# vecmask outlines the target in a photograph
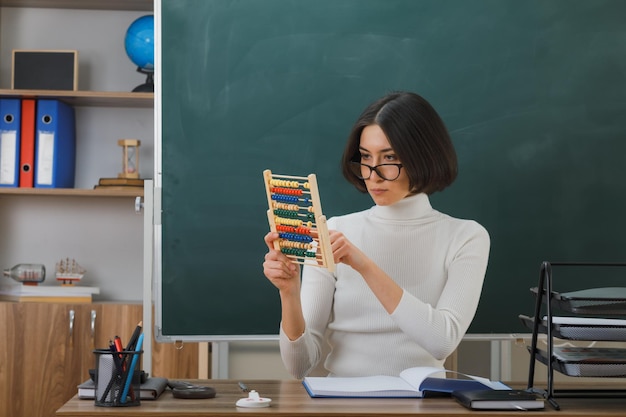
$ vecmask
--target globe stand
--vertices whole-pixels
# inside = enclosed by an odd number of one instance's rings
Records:
[[[132,90],[132,92],[154,92],[154,90],[153,71],[147,71],[139,67],[138,66],[137,71],[143,74],[147,75],[146,83],[139,85]]]

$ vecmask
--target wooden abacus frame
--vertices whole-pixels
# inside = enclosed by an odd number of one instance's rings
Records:
[[[295,263],[327,268],[331,273],[335,270],[326,218],[322,212],[317,182],[315,174],[311,174],[305,177],[272,174],[271,170],[264,170],[263,173],[269,207],[267,214],[271,231],[280,233],[282,237],[274,242],[275,249],[282,252]],[[310,198],[301,198],[304,194],[309,194]]]

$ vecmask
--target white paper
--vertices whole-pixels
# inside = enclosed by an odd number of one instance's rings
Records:
[[[38,137],[36,171],[37,179],[36,183],[42,185],[52,185],[54,154],[54,133],[39,131]]]
[[[555,324],[575,325],[584,326],[626,326],[626,320],[622,319],[608,319],[604,318],[582,317],[569,317],[553,316],[551,321]],[[544,320],[547,321],[548,317],[544,315]]]
[[[17,132],[13,130],[14,131],[2,131],[0,134],[0,184],[14,184],[16,181],[15,175],[16,163],[17,165],[16,156],[17,136]]]

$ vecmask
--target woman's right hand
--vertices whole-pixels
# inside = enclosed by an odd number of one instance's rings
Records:
[[[264,274],[273,285],[280,291],[281,295],[295,295],[299,297],[300,287],[300,266],[292,262],[288,257],[278,250],[274,249],[274,241],[279,238],[279,234],[275,232],[270,232],[265,235],[264,239],[269,249],[265,256],[263,266]]]
[[[274,242],[279,238],[279,234],[275,232],[269,232],[264,239],[269,249],[265,256],[265,260],[263,264],[264,274],[275,287],[279,290],[281,301],[281,327],[286,336],[291,340],[295,340],[301,336],[305,330],[305,324],[300,301],[300,265],[292,262],[287,256],[278,250],[274,249]]]

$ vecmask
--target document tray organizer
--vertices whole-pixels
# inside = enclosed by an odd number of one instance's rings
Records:
[[[610,360],[599,362],[584,359],[578,360],[569,360],[553,357],[551,365],[549,362],[547,352],[538,349],[535,353],[535,359],[547,366],[552,366],[553,369],[565,375],[572,377],[626,377],[626,359],[620,360]],[[527,350],[531,351],[530,346]]]
[[[613,287],[609,288],[595,288],[565,293],[552,292],[552,307],[578,314],[583,314],[598,315],[602,314],[609,315],[619,315],[626,314],[626,288],[622,287]],[[538,287],[532,287],[530,293],[538,294]]]
[[[619,316],[626,317],[626,288],[621,287],[601,288],[593,288],[563,293],[553,291],[552,266],[583,267],[626,267],[626,263],[557,263],[544,261],[541,265],[538,286],[529,290],[536,296],[534,316],[518,315],[524,325],[532,330],[531,344],[528,348],[530,354],[528,384],[529,390],[541,393],[556,410],[560,408],[554,399],[556,395],[564,397],[568,396],[613,397],[617,395],[626,397],[626,389],[583,389],[554,391],[554,370],[568,376],[593,377],[626,377],[626,348],[622,356],[602,358],[596,355],[604,353],[603,348],[554,348],[554,338],[577,340],[604,341],[626,341],[626,320],[585,317],[577,317],[575,315],[602,316]],[[547,386],[545,390],[534,388],[535,365],[537,361],[547,366]],[[539,332],[547,335],[547,351],[541,350],[537,348]],[[553,310],[560,310],[573,317],[554,317]],[[578,350],[579,356],[563,354],[566,349]],[[595,356],[586,358],[584,354],[593,352]],[[565,359],[573,356],[575,360]]]
[[[559,317],[553,317],[552,328],[552,336],[560,339],[588,341],[590,340],[599,341],[624,341],[626,333],[626,320],[605,319],[600,322],[589,321],[585,318],[580,318],[578,322],[558,322]],[[532,331],[536,318],[524,315],[519,315],[522,324]],[[538,333],[547,334],[548,322],[547,317],[544,316],[541,320],[538,320]]]

